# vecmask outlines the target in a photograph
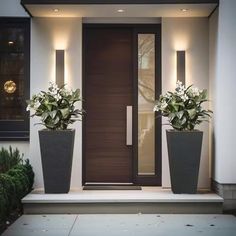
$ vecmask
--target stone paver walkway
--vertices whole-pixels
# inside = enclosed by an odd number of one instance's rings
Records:
[[[3,233],[3,236],[198,236],[236,236],[236,217],[229,215],[179,215],[163,214],[159,215],[155,214],[103,214],[92,214],[88,215],[24,215],[20,218]]]

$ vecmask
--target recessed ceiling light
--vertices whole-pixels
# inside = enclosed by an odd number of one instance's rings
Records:
[[[122,9],[118,9],[117,11],[118,13],[122,13],[126,10]]]
[[[186,12],[190,9],[184,8],[179,10],[183,11],[181,12]]]
[[[59,12],[59,9],[56,8],[52,10],[56,13]]]

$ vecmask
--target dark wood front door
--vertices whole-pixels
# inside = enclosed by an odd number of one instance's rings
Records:
[[[91,27],[85,27],[83,32],[84,36],[84,77],[83,96],[85,100],[84,105],[86,112],[83,129],[84,135],[83,145],[84,163],[83,183],[128,183],[132,182],[132,168],[133,164],[132,155],[132,146],[126,146],[126,106],[133,106],[133,70],[132,47],[132,30],[128,28],[101,27],[103,28]]]
[[[83,29],[83,107],[87,112],[83,120],[83,185],[122,183],[124,184],[131,183],[138,185],[161,185],[161,120],[158,116],[158,114],[153,112],[154,100],[158,98],[161,93],[161,29],[160,25],[140,25],[84,24]],[[125,127],[129,125],[133,131]]]

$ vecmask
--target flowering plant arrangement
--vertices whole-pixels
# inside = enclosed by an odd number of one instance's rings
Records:
[[[84,112],[83,109],[76,109],[74,104],[79,101],[81,101],[80,94],[80,89],[72,90],[65,89],[65,85],[59,88],[56,84],[50,82],[50,87],[49,85],[48,91],[42,91],[36,95],[33,95],[31,100],[26,101],[28,105],[27,110],[34,109],[34,114],[30,117],[36,116],[41,117],[42,124],[48,129],[53,130],[63,130],[67,129],[68,125],[73,123],[78,120],[82,120],[80,119]]]
[[[168,92],[164,95],[160,95],[159,100],[157,100],[154,107],[154,111],[160,111],[161,115],[168,118],[171,126],[175,129],[180,131],[185,130],[193,130],[195,127],[197,125],[204,121],[208,121],[208,119],[211,115],[212,111],[203,109],[202,104],[207,101],[207,89],[200,90],[192,85],[186,88],[182,83],[178,81],[174,92]]]

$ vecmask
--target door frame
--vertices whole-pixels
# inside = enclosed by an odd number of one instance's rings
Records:
[[[137,48],[138,43],[138,39],[137,35],[146,33],[155,34],[155,100],[158,99],[161,94],[162,87],[161,70],[161,24],[146,24],[144,25],[138,25],[138,27],[135,26],[135,29],[133,34],[134,40],[134,48],[135,48],[133,57],[135,65],[133,74],[134,74],[134,110],[133,114],[134,118],[133,122],[134,126],[133,138],[134,142],[134,155],[133,153],[134,163],[133,180],[136,185],[158,186],[162,186],[162,126],[161,122],[162,120],[160,115],[155,111],[155,118],[156,116],[155,123],[155,175],[138,175],[138,114],[138,81],[136,78],[138,78],[138,46]]]
[[[82,94],[82,98],[85,98],[86,79],[85,68],[85,59],[86,55],[85,50],[86,41],[85,30],[87,28],[129,28],[133,30],[133,45],[132,49],[133,59],[133,122],[133,128],[132,163],[132,171],[133,183],[134,185],[151,186],[161,186],[162,180],[162,171],[161,164],[162,166],[161,137],[161,117],[159,116],[155,120],[155,175],[146,175],[144,176],[138,175],[138,80],[135,78],[138,78],[138,61],[137,42],[138,44],[137,35],[139,33],[152,33],[156,35],[155,40],[155,99],[157,99],[161,93],[161,24],[95,24],[85,23],[82,27]],[[82,121],[82,185],[86,187],[86,171],[85,142],[85,138],[86,112]],[[82,101],[82,108],[86,111],[86,99]],[[158,113],[155,113],[156,118]]]

